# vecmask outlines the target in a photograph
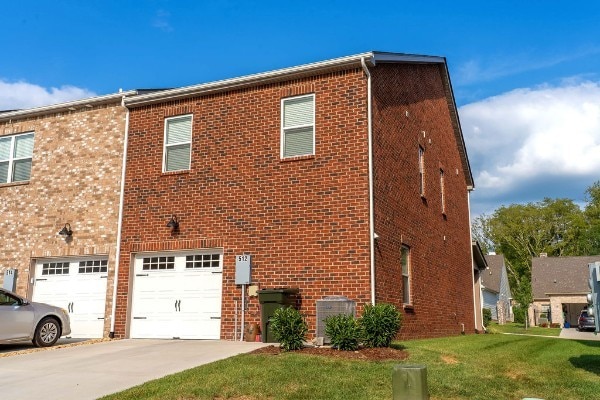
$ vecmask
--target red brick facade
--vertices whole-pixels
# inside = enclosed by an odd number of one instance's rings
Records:
[[[136,252],[220,248],[224,253],[221,338],[233,339],[235,302],[241,302],[241,288],[234,284],[236,254],[253,254],[252,281],[261,288],[292,287],[300,288],[301,312],[307,316],[310,337],[315,335],[316,301],[326,296],[343,295],[357,302],[359,314],[371,298],[371,264],[369,214],[368,79],[359,65],[343,70],[166,102],[130,107],[129,131],[115,337],[126,337],[131,290],[132,257]],[[405,313],[402,337],[438,336],[459,333],[463,323],[470,333],[474,325],[467,185],[447,99],[452,97],[443,81],[443,65],[383,64],[373,67],[373,146],[376,232],[379,236],[375,247],[377,300],[401,305],[400,244],[411,246],[413,307]],[[281,98],[309,93],[315,95],[315,156],[280,159]],[[189,114],[193,115],[191,170],[162,174],[165,117]],[[426,151],[426,196],[419,196],[417,150],[420,144]],[[260,322],[260,308],[257,298],[251,296],[245,322]],[[441,213],[439,171],[445,171],[446,215]],[[165,226],[174,213],[179,219],[180,231],[173,234]]]

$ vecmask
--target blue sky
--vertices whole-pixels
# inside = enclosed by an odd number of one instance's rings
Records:
[[[446,56],[477,188],[472,195],[473,214],[489,213],[502,204],[536,201],[546,197],[567,197],[583,203],[585,188],[599,179],[600,161],[600,6],[594,2],[522,1],[461,1],[455,2],[375,1],[176,1],[158,0],[116,1],[35,1],[3,3],[0,15],[0,42],[3,53],[0,63],[0,109],[22,108],[110,93],[125,89],[177,87],[239,76],[374,50]]]

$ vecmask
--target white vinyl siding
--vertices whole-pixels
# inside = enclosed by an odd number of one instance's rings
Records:
[[[163,172],[186,170],[190,170],[191,156],[191,147],[192,115],[183,116],[165,119],[165,144],[164,151]]]
[[[282,158],[310,155],[314,155],[315,139],[315,126],[314,122],[315,116],[315,96],[311,94],[282,100],[282,123],[281,150]]]
[[[34,138],[34,132],[0,138],[0,183],[25,182],[30,180],[32,161],[32,157]]]

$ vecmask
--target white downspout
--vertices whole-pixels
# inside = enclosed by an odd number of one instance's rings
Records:
[[[468,189],[467,196],[468,213],[469,233],[470,242],[471,266],[471,272],[472,276],[471,283],[475,286],[475,282],[474,261],[473,247],[472,245],[473,241],[472,230],[471,216],[470,201],[470,194],[473,189]],[[472,292],[474,297],[473,300],[474,322],[475,327],[476,331],[478,329],[477,322],[478,321],[477,316],[478,312],[477,307],[477,302],[475,298],[475,287],[473,288]],[[483,325],[483,320],[482,311],[479,309],[481,325],[485,328]],[[481,301],[481,287],[479,291]]]
[[[124,191],[125,181],[126,163],[128,144],[129,111],[130,109],[126,108],[126,115],[122,165],[122,170],[120,190],[120,197],[119,206],[117,240],[116,246],[115,269],[113,284],[113,291],[111,317],[111,325],[109,335],[110,338],[114,338],[115,330],[116,305],[117,301],[117,294],[118,278],[120,258],[123,213],[124,203]],[[121,104],[123,108],[124,106],[125,95],[124,97],[123,95]]]
[[[371,84],[371,75],[366,64],[364,57],[361,57],[361,65],[368,79],[367,84],[368,138],[368,157],[369,179],[369,234],[370,256],[371,288],[371,304],[375,305],[375,249],[374,242],[375,238],[374,221],[373,169],[373,155],[372,132],[372,110],[371,97],[372,93]]]

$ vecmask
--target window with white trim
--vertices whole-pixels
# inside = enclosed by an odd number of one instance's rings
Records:
[[[424,155],[425,151],[423,147],[419,146],[418,158],[419,168],[419,188],[420,194],[421,196],[425,196],[425,162]]]
[[[401,249],[401,256],[402,274],[403,284],[402,288],[403,298],[403,304],[411,304],[411,277],[410,254],[410,248],[404,245],[403,245]]]
[[[216,268],[220,267],[221,263],[221,254],[214,253],[216,254],[202,254],[190,255],[186,256],[186,269],[209,268]]]
[[[42,263],[42,275],[65,275],[69,274],[69,270],[70,262],[51,262],[49,263]]]
[[[156,257],[147,257],[143,258],[142,266],[142,270],[146,271],[169,270],[175,270],[175,257],[171,256],[158,256]]]
[[[34,140],[34,132],[27,133],[3,137],[0,137],[0,183],[23,182],[29,181],[31,176],[32,156]]]
[[[440,182],[441,202],[441,208],[442,214],[446,214],[445,199],[445,178],[443,169],[440,169]]]
[[[163,172],[177,171],[182,170],[189,170],[191,163],[191,149],[192,127],[192,115],[167,118],[165,122],[164,152],[163,167]]]
[[[315,141],[315,98],[314,94],[310,94],[291,98],[282,99],[281,143],[281,157],[286,158],[299,156],[314,155]]]

